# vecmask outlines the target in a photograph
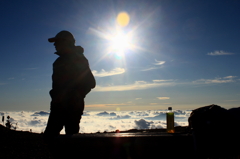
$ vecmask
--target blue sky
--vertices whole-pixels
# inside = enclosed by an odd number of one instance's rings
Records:
[[[121,0],[111,0],[101,1],[95,0],[81,1],[73,0],[65,1],[61,0],[43,1],[3,1],[0,4],[0,46],[1,50],[0,67],[0,110],[17,111],[28,110],[49,110],[52,68],[52,64],[57,57],[53,45],[46,40],[54,36],[61,30],[69,30],[75,37],[77,45],[81,45],[84,49],[97,83],[97,87],[86,96],[86,110],[148,110],[165,109],[170,106],[174,109],[192,109],[214,103],[226,108],[238,107],[240,100],[240,73],[238,69],[240,65],[239,61],[240,45],[240,2],[236,0],[228,1],[211,0],[207,1],[196,0],[192,1],[183,0],[179,1],[175,0],[133,0],[129,1]],[[112,49],[113,45],[112,37],[120,33],[129,37],[123,42],[129,42],[126,48],[122,51]],[[128,13],[130,20],[127,26],[121,27],[115,20],[120,11]]]

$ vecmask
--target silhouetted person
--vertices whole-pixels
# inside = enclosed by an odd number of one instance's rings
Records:
[[[64,125],[66,134],[74,134],[78,133],[80,128],[79,125],[81,117],[83,113],[84,107],[84,99],[87,94],[96,86],[95,79],[89,67],[88,59],[83,55],[84,49],[80,46],[75,46],[75,40],[73,36],[70,32],[66,31],[61,31],[54,37],[47,40],[54,44],[56,50],[55,54],[59,56],[53,64],[52,84],[52,88],[50,92],[50,95],[52,99],[51,104],[50,113],[46,129],[43,135],[47,138],[58,136]]]

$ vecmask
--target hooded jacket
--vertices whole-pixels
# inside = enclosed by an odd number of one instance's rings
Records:
[[[52,85],[52,89],[50,93],[52,100],[59,101],[66,99],[77,94],[83,98],[85,97],[87,93],[88,93],[95,87],[96,83],[95,79],[89,67],[89,65],[88,61],[84,55],[83,53],[84,51],[82,47],[80,46],[76,46],[73,48],[67,53],[62,54],[57,52],[55,54],[59,55],[59,56],[53,64]]]

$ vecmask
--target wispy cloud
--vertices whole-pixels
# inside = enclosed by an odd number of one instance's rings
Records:
[[[151,82],[141,81],[137,81],[133,84],[125,85],[118,85],[114,86],[116,85],[110,86],[98,86],[93,90],[98,92],[107,91],[121,91],[138,90],[142,90],[146,89],[159,87],[166,86],[172,86],[176,84],[172,82],[168,82],[173,80],[154,80]],[[158,82],[161,81],[163,82]]]
[[[240,100],[225,100],[225,102],[238,102]]]
[[[234,53],[227,52],[220,50],[221,51],[216,51],[208,53],[207,54],[207,55],[214,56],[228,55],[233,55]]]
[[[156,69],[159,69],[159,67],[149,67],[151,68],[147,68],[140,71],[148,71]]]
[[[154,65],[162,65],[166,62],[164,61],[159,61],[155,59],[156,64],[155,62]]]
[[[11,77],[9,78],[7,79],[9,80],[13,80],[15,78]]]
[[[154,80],[152,81],[156,83],[163,82],[169,82],[174,80],[171,79],[169,80]]]
[[[6,85],[6,83],[1,83],[0,81],[0,85]]]
[[[195,84],[214,84],[229,83],[234,82],[234,79],[238,76],[228,76],[224,77],[221,77],[223,78],[219,77],[214,79],[200,79],[192,82]]]
[[[86,105],[86,107],[113,107],[118,106],[129,105],[132,103],[121,103],[117,104],[98,104]]]
[[[98,72],[95,70],[94,70],[91,72],[95,75],[93,76],[100,77],[112,76],[115,75],[122,74],[126,71],[125,70],[124,68],[116,68],[108,72],[103,69],[99,72]]]
[[[228,76],[224,77],[224,79],[232,79],[238,77],[236,76]]]
[[[161,68],[161,67],[158,66],[165,64],[164,63],[166,62],[164,61],[159,61],[155,59],[155,63],[152,64],[157,66],[148,67],[150,68],[143,69],[140,71],[148,71]]]
[[[156,97],[160,100],[165,100],[170,99],[170,97]]]
[[[135,98],[135,100],[139,100],[143,98]]]

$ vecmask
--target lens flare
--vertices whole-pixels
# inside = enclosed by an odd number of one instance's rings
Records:
[[[127,12],[120,12],[117,17],[117,22],[120,26],[124,27],[128,25],[130,20],[130,17]]]

